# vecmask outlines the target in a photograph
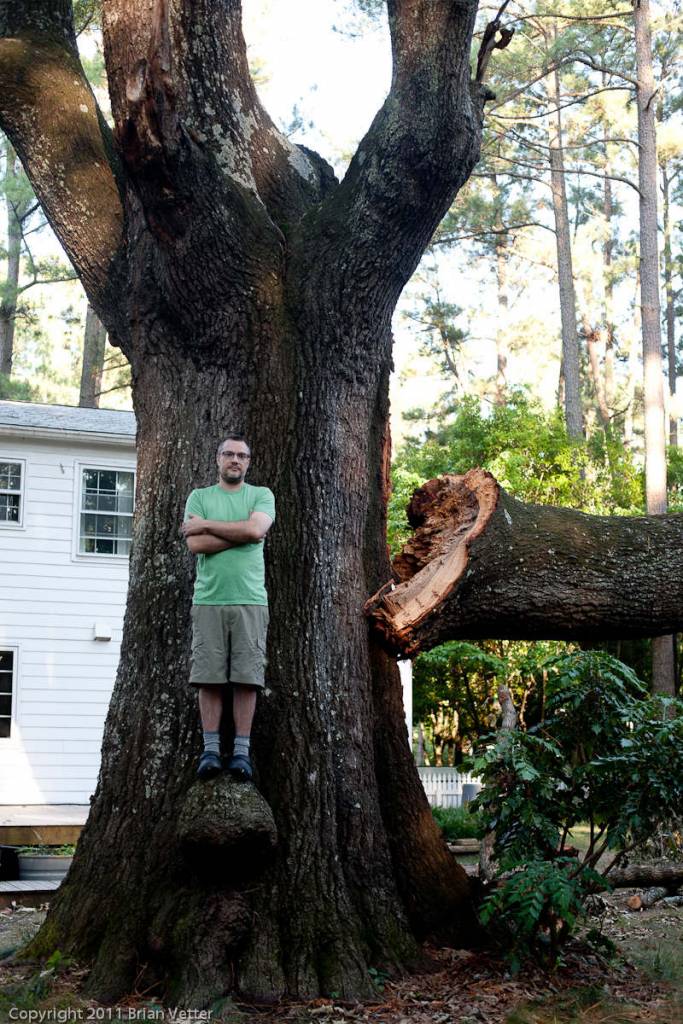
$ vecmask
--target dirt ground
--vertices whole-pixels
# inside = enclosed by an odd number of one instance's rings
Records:
[[[617,954],[610,963],[576,943],[568,947],[564,963],[550,976],[532,965],[513,978],[505,962],[489,954],[425,947],[423,961],[412,974],[395,981],[376,971],[377,999],[360,1005],[322,999],[309,1003],[287,1003],[274,1008],[223,1000],[202,1018],[216,1024],[374,1024],[683,1024],[683,909],[660,905],[634,914],[626,908],[627,889],[606,897],[600,915],[590,921],[617,945]],[[163,1020],[168,1024],[192,1018],[175,1017],[149,994],[134,993],[120,1006],[103,1008],[80,994],[86,973],[58,953],[42,968],[12,960],[11,955],[36,931],[44,917],[45,908],[19,908],[0,912],[0,973],[0,1020],[36,1023],[100,1020]]]

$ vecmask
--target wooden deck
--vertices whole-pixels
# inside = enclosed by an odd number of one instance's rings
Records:
[[[41,882],[18,880],[14,881],[0,881],[0,910],[14,905],[37,906],[49,902],[52,895],[60,885],[60,881],[50,881],[46,880]]]
[[[60,845],[77,842],[90,809],[88,804],[56,805],[0,805],[0,844],[17,846],[28,845]]]

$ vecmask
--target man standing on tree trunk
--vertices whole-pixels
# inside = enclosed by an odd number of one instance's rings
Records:
[[[234,750],[227,769],[238,779],[248,781],[252,776],[249,746],[258,688],[263,688],[268,610],[263,552],[265,536],[275,517],[274,495],[269,489],[244,483],[252,453],[243,435],[230,434],[220,444],[217,451],[218,483],[214,486],[193,490],[187,500],[182,530],[188,547],[198,558],[192,610],[193,635],[190,685],[197,686],[204,742],[197,773],[202,780],[216,775],[222,768],[220,752],[220,726],[226,685],[233,685]]]

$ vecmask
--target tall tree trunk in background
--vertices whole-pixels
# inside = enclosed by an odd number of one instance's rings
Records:
[[[496,245],[496,272],[498,303],[498,315],[496,329],[496,366],[495,401],[496,405],[505,405],[507,392],[506,372],[507,368],[507,334],[509,307],[508,277],[509,241],[507,235],[500,235]]]
[[[107,333],[105,328],[88,302],[83,345],[83,357],[80,386],[79,407],[99,408],[100,395]]]
[[[10,377],[12,372],[16,313],[22,239],[20,213],[16,208],[13,186],[16,180],[18,171],[16,154],[9,140],[4,139],[5,168],[4,181],[4,196],[7,224],[7,269],[4,282],[0,285],[0,374]]]
[[[649,0],[634,0],[634,19],[636,46],[638,131],[639,153],[640,267],[644,381],[646,486],[646,506],[649,514],[664,514],[667,509],[666,445],[660,312],[657,207],[657,163],[655,117],[655,88],[652,59]],[[669,636],[652,638],[652,687],[654,693],[673,694],[675,689],[673,638]]]
[[[133,548],[121,659],[106,724],[99,783],[74,862],[31,949],[42,954],[57,948],[93,964],[88,987],[102,999],[115,1000],[138,986],[180,1006],[203,1007],[236,988],[257,997],[372,994],[371,964],[400,967],[415,951],[415,939],[432,934],[468,943],[476,930],[466,875],[449,854],[431,815],[407,740],[398,667],[371,635],[362,604],[389,572],[385,525],[390,445],[388,426],[392,312],[432,235],[478,158],[484,91],[470,81],[470,50],[477,5],[388,0],[394,68],[391,88],[340,184],[321,156],[291,144],[263,110],[250,77],[238,1],[184,0],[141,7],[126,0],[104,0],[103,37],[116,137],[111,137],[79,64],[69,4],[10,2],[0,9],[0,116],[109,336],[130,360],[137,425],[138,469]],[[251,480],[273,487],[279,510],[266,553],[270,611],[268,689],[261,697],[253,743],[258,787],[271,808],[278,844],[269,861],[251,856],[259,832],[248,810],[260,800],[252,786],[238,790],[224,777],[203,785],[194,779],[201,736],[196,705],[187,688],[193,561],[177,531],[188,490],[215,480],[215,447],[228,429],[246,432],[254,455]],[[187,822],[205,808],[208,828],[188,833]],[[17,93],[16,83],[30,78],[35,94]],[[226,809],[244,801],[239,825]]]
[[[609,152],[608,129],[606,124],[603,133],[603,141],[605,156],[605,176],[603,190],[603,213],[605,220],[605,237],[603,245],[604,316],[605,332],[604,381],[605,402],[609,410],[613,410],[615,397],[615,385],[614,368],[615,358],[613,257],[614,245],[613,218],[614,212],[611,181],[609,177]],[[603,72],[603,86],[607,86],[607,76]]]
[[[493,226],[497,231],[495,249],[497,296],[497,316],[495,342],[496,348],[496,371],[494,401],[497,405],[505,404],[507,393],[507,383],[506,379],[509,305],[508,276],[508,262],[510,255],[510,238],[504,230],[504,223],[500,209]],[[494,173],[491,177],[494,189],[498,189],[497,177]]]
[[[628,355],[628,366],[625,392],[626,396],[626,408],[624,420],[624,442],[627,447],[632,447],[634,442],[634,432],[635,410],[638,382],[642,377],[640,365],[640,354],[642,350],[642,322],[640,306],[640,268],[637,264],[636,271],[635,291],[633,311],[633,330]]]
[[[671,184],[668,164],[664,161],[661,166],[662,176],[663,210],[663,262],[665,297],[665,311],[668,365],[669,398],[674,399],[676,392],[677,362],[676,355],[675,314],[673,286],[673,262],[671,238],[670,188]],[[669,416],[669,444],[674,447],[678,445],[678,419],[673,415]]]
[[[546,80],[549,105],[554,111],[548,119],[549,133],[549,155],[556,244],[561,318],[565,419],[569,436],[575,439],[583,438],[583,421],[580,391],[580,370],[579,347],[576,312],[576,299],[572,264],[571,237],[566,190],[562,136],[561,97],[559,73],[556,69]]]
[[[583,319],[583,327],[589,360],[589,370],[595,394],[597,410],[602,426],[606,431],[610,426],[610,411],[606,397],[606,386],[605,375],[606,363],[605,354],[606,344],[602,339],[599,327],[592,326],[586,315]]]

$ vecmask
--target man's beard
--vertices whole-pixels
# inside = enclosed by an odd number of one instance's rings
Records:
[[[224,483],[230,484],[234,484],[242,481],[244,477],[244,473],[241,469],[231,470],[221,470],[219,474]]]

